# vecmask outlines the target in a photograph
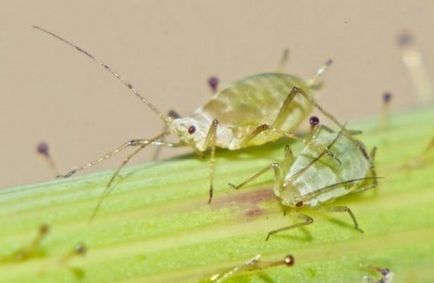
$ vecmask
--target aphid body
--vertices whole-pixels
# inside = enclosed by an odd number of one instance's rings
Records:
[[[270,73],[265,73],[245,78],[236,82],[215,94],[208,102],[198,109],[190,116],[171,120],[169,128],[171,132],[178,136],[184,143],[192,145],[199,151],[205,151],[210,147],[206,143],[209,130],[214,120],[218,121],[216,136],[216,147],[234,150],[253,145],[260,145],[283,136],[280,132],[271,131],[264,131],[253,137],[257,128],[262,125],[268,125],[280,130],[291,133],[312,110],[313,106],[311,102],[301,95],[294,95],[286,109],[281,109],[294,87],[303,91],[306,96],[313,98],[314,90],[302,79],[288,74]]]
[[[313,137],[309,144],[303,148],[286,174],[285,179],[282,185],[275,187],[275,193],[281,200],[283,205],[295,207],[305,206],[314,207],[326,202],[351,193],[372,184],[374,180],[365,178],[372,176],[371,171],[373,166],[372,161],[366,152],[364,145],[359,141],[349,136],[347,132],[338,133],[332,132],[323,126],[319,126],[315,132]],[[337,156],[340,162],[326,154],[322,154],[318,159],[319,154],[318,149],[327,147]],[[354,182],[348,182],[354,180]]]
[[[352,136],[350,132],[342,128],[340,132],[335,132],[327,127],[321,125],[315,128],[311,139],[295,159],[288,146],[285,150],[285,160],[281,163],[273,163],[237,186],[232,185],[236,190],[264,173],[273,167],[275,176],[274,193],[280,200],[283,205],[294,209],[303,222],[298,223],[269,232],[267,239],[273,234],[286,230],[313,223],[312,218],[299,212],[303,207],[319,208],[323,204],[346,195],[367,190],[376,186],[377,180],[373,162],[375,154],[375,147],[369,156],[363,144]],[[351,210],[345,206],[328,207],[328,211],[339,212],[346,212],[352,218],[355,228],[361,232],[355,217]],[[332,156],[325,152],[331,152]]]

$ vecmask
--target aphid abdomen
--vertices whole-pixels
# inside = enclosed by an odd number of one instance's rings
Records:
[[[304,199],[304,205],[313,207],[352,192],[352,188],[358,188],[356,187],[364,181],[334,187],[316,194],[321,189],[338,183],[367,177],[370,173],[371,165],[369,160],[362,151],[357,143],[345,134],[341,135],[331,147],[330,150],[339,158],[340,163],[326,154],[309,166],[309,164],[320,154],[319,149],[326,147],[337,137],[338,133],[329,132],[320,127],[314,136],[311,143],[303,149],[299,156],[291,167],[286,178],[297,191],[301,198]],[[295,175],[295,179],[290,177]]]
[[[219,120],[219,126],[232,129],[234,139],[226,147],[230,149],[237,149],[241,147],[240,142],[249,134],[260,125],[267,124],[288,132],[293,131],[312,110],[312,104],[300,95],[296,95],[286,111],[288,117],[277,125],[273,125],[282,106],[294,86],[300,88],[309,96],[312,97],[313,93],[302,79],[290,75],[273,73],[267,73],[250,77],[236,82],[219,92],[207,103],[196,111],[198,113],[205,113],[210,117]],[[253,140],[249,145],[259,145],[276,139],[280,135],[270,132],[265,132]]]

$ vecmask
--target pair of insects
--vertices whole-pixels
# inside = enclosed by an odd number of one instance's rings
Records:
[[[340,123],[329,113],[316,103],[314,96],[315,92],[322,85],[320,78],[332,61],[329,61],[319,69],[314,77],[307,81],[292,75],[280,73],[265,73],[245,78],[216,93],[209,101],[199,108],[191,116],[179,117],[163,113],[142,95],[129,83],[107,65],[91,54],[80,47],[57,35],[40,27],[33,27],[44,32],[73,47],[91,59],[109,72],[125,85],[130,91],[159,116],[166,126],[164,131],[150,139],[136,139],[127,141],[112,151],[93,161],[72,170],[63,177],[68,177],[78,172],[95,165],[130,147],[136,148],[123,162],[115,172],[108,183],[92,216],[94,217],[104,197],[109,193],[112,183],[123,167],[137,154],[149,145],[174,147],[190,146],[199,153],[210,152],[209,191],[209,203],[213,196],[213,186],[215,167],[215,152],[217,147],[235,150],[251,146],[261,145],[282,137],[300,140],[306,144],[306,150],[318,149],[321,153],[311,161],[299,157],[292,165],[286,179],[281,179],[280,174],[290,167],[273,164],[276,176],[275,194],[282,199],[282,204],[299,208],[303,206],[314,206],[324,201],[352,192],[348,187],[361,187],[361,183],[365,183],[370,159],[360,143],[351,138]],[[313,135],[317,143],[307,141],[294,135],[293,131],[308,117],[314,106],[343,129],[338,135],[334,133]],[[320,180],[306,178],[307,174],[315,174],[315,170],[319,170],[327,177],[328,183],[322,187]],[[359,162],[361,167],[351,166],[350,158],[360,159],[361,154],[367,160]],[[328,166],[323,166],[323,156],[327,156],[338,163]],[[171,134],[177,136],[180,142],[172,143],[164,139]],[[338,207],[336,211],[347,211],[352,217],[357,229],[357,223],[352,213],[348,208]],[[292,158],[288,149],[284,163],[289,164]],[[305,224],[312,222],[310,217],[304,216]],[[348,155],[342,155],[345,150],[351,151]],[[290,187],[299,188],[293,191]],[[335,181],[332,187],[331,180]]]

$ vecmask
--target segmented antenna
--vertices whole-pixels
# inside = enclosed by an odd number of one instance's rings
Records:
[[[43,28],[38,26],[32,26],[36,29],[46,33],[74,48],[88,57],[96,63],[102,67],[110,73],[126,86],[131,92],[145,104],[155,113],[166,123],[169,123],[171,120],[171,118],[159,111],[157,107],[155,106],[138,92],[133,86],[132,84],[127,81],[117,73],[113,71],[110,67],[103,62],[87,51],[78,46],[71,42],[63,38],[58,35]]]

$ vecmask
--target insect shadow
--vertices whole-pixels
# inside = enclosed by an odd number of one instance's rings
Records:
[[[71,42],[39,26],[33,27],[50,35],[72,47],[88,57],[111,74],[127,87],[131,93],[135,96],[160,118],[165,126],[165,130],[149,139],[133,139],[128,141],[97,159],[74,169],[61,177],[69,177],[80,171],[96,165],[118,153],[130,148],[135,148],[115,171],[107,184],[93,213],[91,219],[95,216],[103,200],[109,193],[113,182],[120,171],[131,159],[149,145],[170,147],[174,148],[189,146],[200,155],[209,154],[209,204],[212,199],[214,190],[215,160],[216,148],[224,148],[230,150],[237,150],[252,146],[264,144],[284,136],[304,142],[306,141],[296,136],[293,132],[315,107],[336,123],[341,126],[335,118],[316,103],[314,97],[315,91],[323,85],[320,78],[330,64],[330,60],[318,70],[312,79],[306,80],[292,75],[281,73],[266,73],[254,75],[235,82],[218,92],[191,115],[184,117],[178,117],[174,112],[167,114],[162,113],[158,108],[136,90],[133,85],[92,54]],[[175,142],[168,142],[164,139],[170,135],[177,137],[179,141]]]

